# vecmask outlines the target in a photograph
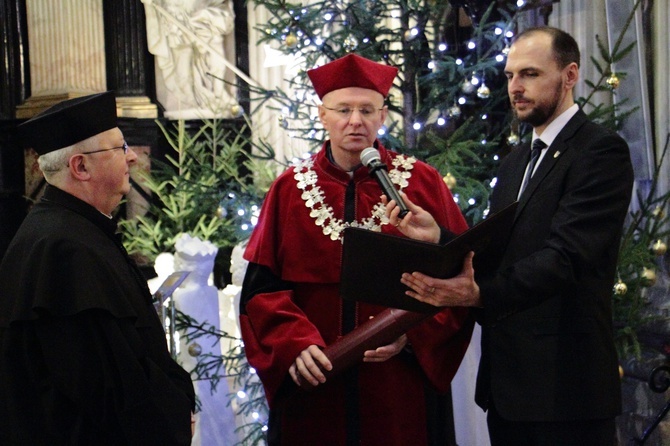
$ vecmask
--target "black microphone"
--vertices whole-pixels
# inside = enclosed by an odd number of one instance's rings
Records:
[[[368,147],[363,150],[360,155],[361,161],[370,171],[370,173],[376,180],[389,201],[394,200],[400,209],[399,217],[400,219],[404,218],[409,211],[406,205],[389,177],[386,164],[381,161],[379,151],[372,147]]]

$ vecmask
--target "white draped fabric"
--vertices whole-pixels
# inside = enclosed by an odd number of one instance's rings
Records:
[[[249,2],[248,11],[250,77],[263,88],[269,90],[278,88],[288,92],[287,74],[292,68],[290,59],[281,60],[268,44],[256,44],[260,39],[260,32],[255,28],[267,25],[270,14],[264,6],[257,6]],[[272,110],[267,105],[253,113],[253,128],[256,136],[265,140],[276,151],[276,159],[281,161],[300,156],[309,149],[306,142],[290,137],[289,133],[280,125],[280,113],[276,110]],[[252,108],[255,104],[252,97]]]

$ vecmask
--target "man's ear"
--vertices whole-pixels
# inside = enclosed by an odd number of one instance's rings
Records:
[[[572,62],[564,69],[565,71],[566,87],[570,90],[575,86],[579,79],[579,69],[578,65],[574,62]]]
[[[325,130],[328,130],[328,123],[326,119],[326,111],[327,111],[323,105],[319,105],[318,108],[318,115],[321,122]]]
[[[68,163],[68,167],[71,175],[74,178],[81,181],[88,181],[90,178],[90,173],[87,168],[86,163],[86,157],[82,154],[76,154],[71,156]]]

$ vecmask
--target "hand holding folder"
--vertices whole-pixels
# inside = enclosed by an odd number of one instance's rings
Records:
[[[517,203],[515,202],[443,245],[438,245],[356,228],[345,229],[340,293],[342,298],[377,304],[392,307],[383,311],[324,349],[324,353],[332,363],[334,369],[323,372],[327,379],[363,360],[363,353],[391,343],[400,336],[438,312],[442,309],[419,301],[404,294],[407,289],[400,281],[401,273],[418,271],[437,278],[448,278],[457,275],[461,270],[464,258],[471,251],[475,251],[475,269],[495,269],[504,250],[515,214]],[[310,389],[311,385],[303,380],[302,388]]]

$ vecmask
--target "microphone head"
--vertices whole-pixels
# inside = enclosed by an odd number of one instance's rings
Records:
[[[373,147],[368,147],[361,152],[360,157],[362,164],[368,167],[376,161],[381,162],[380,154],[378,150]]]

